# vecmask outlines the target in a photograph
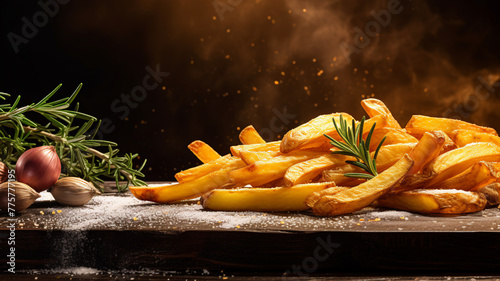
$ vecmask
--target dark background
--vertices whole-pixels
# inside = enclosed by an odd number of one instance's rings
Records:
[[[320,114],[343,111],[359,118],[364,114],[358,101],[366,97],[375,97],[384,101],[403,125],[415,114],[454,117],[499,129],[500,108],[495,86],[480,95],[473,88],[482,81],[495,82],[499,78],[500,21],[494,1],[401,1],[402,13],[393,14],[387,26],[381,26],[377,35],[359,39],[355,28],[362,30],[375,18],[371,15],[387,9],[387,1],[347,1],[211,0],[201,1],[147,0],[126,1],[74,0],[64,4],[54,1],[5,1],[1,2],[0,91],[22,96],[21,105],[35,102],[63,82],[57,97],[69,96],[79,83],[85,85],[77,100],[82,111],[107,121],[107,128],[99,134],[102,138],[118,142],[122,152],[137,152],[149,161],[146,170],[147,180],[172,180],[175,172],[199,163],[186,147],[193,140],[200,139],[210,144],[221,154],[229,153],[229,145],[238,144],[239,130],[252,123],[267,140],[280,139],[287,130]],[[148,75],[147,66],[169,74],[158,85],[134,101],[131,95]],[[31,23],[37,20],[39,27],[15,48],[11,42],[13,34],[22,37],[26,20]],[[344,51],[346,45],[356,47],[355,39],[366,45],[347,57]],[[127,106],[122,96],[128,96],[132,99]],[[42,8],[50,6],[51,16]]]

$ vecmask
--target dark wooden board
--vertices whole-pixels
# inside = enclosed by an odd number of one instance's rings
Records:
[[[405,212],[368,208],[354,214],[330,218],[317,217],[307,212],[274,213],[252,212],[237,213],[205,211],[195,201],[166,205],[160,205],[137,200],[129,194],[108,194],[94,198],[88,205],[76,208],[61,206],[51,200],[50,194],[45,194],[35,204],[16,218],[16,265],[18,269],[26,270],[85,267],[94,268],[101,271],[140,270],[149,269],[163,272],[192,270],[202,272],[201,270],[235,272],[265,272],[279,275],[290,271],[298,275],[367,273],[391,274],[419,272],[450,274],[456,275],[461,273],[494,274],[500,272],[500,210],[495,208],[468,215],[456,217],[428,217]],[[6,254],[7,239],[10,234],[8,217],[0,217],[1,269],[7,269]],[[329,253],[324,248],[325,243],[331,245]]]

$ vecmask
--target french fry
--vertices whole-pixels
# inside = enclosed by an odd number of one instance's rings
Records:
[[[230,172],[230,176],[235,183],[248,184],[255,186],[260,186],[272,181],[282,178],[285,174],[288,168],[294,164],[318,157],[325,154],[321,152],[301,151],[295,151],[288,154],[275,157],[265,160],[255,162],[248,166]]]
[[[233,157],[229,154],[201,165],[179,172],[175,174],[175,177],[179,183],[182,183],[194,180],[210,173],[226,168],[231,168],[233,169],[245,166],[245,163],[239,158]]]
[[[481,161],[476,163],[472,166],[467,169],[463,172],[459,174],[434,185],[425,186],[426,189],[457,189],[469,191],[474,191],[492,183],[500,179],[500,163],[496,162],[496,163]]]
[[[318,201],[323,197],[326,196],[330,196],[335,195],[338,193],[350,189],[347,187],[334,186],[311,194],[306,198],[305,203],[308,207],[312,208],[316,203]]]
[[[315,192],[334,186],[334,183],[311,183],[309,184],[303,184],[290,187],[260,188],[247,188],[231,189],[221,190],[223,189],[214,190],[202,196],[202,204],[204,208],[209,210],[232,211],[301,211],[309,208],[305,203],[306,197]]]
[[[336,130],[331,117],[328,124],[325,123],[326,116],[330,117],[332,115],[322,115],[320,120],[313,119],[307,123],[289,131],[283,138],[281,144],[280,149],[282,153],[285,153],[299,149],[302,150],[308,149],[310,150],[327,151],[331,149],[330,140],[324,136],[325,134],[335,139],[340,141],[341,139]],[[363,135],[367,135],[373,125],[376,124],[376,128],[381,128],[387,125],[388,120],[386,115],[378,115],[365,121],[363,132]],[[340,113],[338,113],[333,115],[333,119],[339,124]],[[344,116],[345,113],[341,113],[344,119],[348,120],[348,122],[352,122],[352,118],[350,115]]]
[[[432,179],[429,183],[429,185],[434,185],[462,172],[476,163],[480,161],[488,161],[493,162],[500,161],[500,147],[490,143],[474,143],[463,147],[455,149],[446,153],[442,154],[428,164],[428,166],[424,169],[423,173],[432,177]]]
[[[436,131],[442,131],[449,136],[452,137],[452,133],[456,130],[463,129],[473,131],[486,133],[498,136],[497,132],[491,128],[479,126],[474,124],[459,120],[445,118],[441,118],[431,117],[419,115],[413,115],[409,122],[407,123],[406,128],[407,132],[413,135],[422,136],[425,132]]]
[[[406,155],[390,168],[371,179],[357,186],[333,195],[324,196],[314,204],[313,209],[315,215],[332,216],[350,213],[361,209],[367,206],[390,190],[402,178],[406,175],[411,168],[414,162],[408,155]]]
[[[380,173],[384,171],[393,165],[398,161],[406,154],[410,153],[416,145],[416,143],[402,143],[400,144],[394,144],[380,147],[381,148],[376,159],[377,168],[377,172]],[[363,170],[355,166],[348,164],[340,165],[334,168],[322,171],[320,181],[333,181],[339,186],[354,186],[366,181],[357,178],[345,177],[344,174],[349,173],[363,173]],[[372,157],[375,155],[372,152]]]
[[[378,206],[383,207],[420,213],[427,214],[433,214],[456,215],[476,212],[484,209],[486,205],[487,200],[477,192],[472,192],[460,190],[440,189],[420,189],[418,190],[406,191],[399,194],[393,194],[382,197],[377,200]]]
[[[199,140],[197,140],[188,145],[189,150],[203,163],[207,163],[213,160],[217,159],[221,157],[214,149],[204,142]]]
[[[228,173],[233,169],[222,169],[188,182],[175,184],[152,187],[146,186],[132,186],[129,188],[133,195],[138,199],[160,203],[168,203],[198,197],[211,190],[224,187],[231,184],[231,180]]]
[[[487,133],[478,132],[469,130],[456,130],[452,132],[452,136],[451,136],[453,140],[458,147],[462,147],[468,144],[478,142],[485,142],[492,143],[498,146],[500,146],[500,137]]]
[[[364,109],[369,116],[371,118],[378,115],[387,115],[388,119],[388,126],[392,128],[398,129],[402,129],[399,123],[393,116],[391,112],[385,104],[380,100],[372,98],[368,98],[370,99],[362,99],[361,104]]]
[[[321,115],[287,132],[284,136],[281,142],[280,151],[283,153],[287,153],[313,143],[315,147],[317,142],[321,143],[325,140],[329,141],[323,134],[335,135],[339,138],[332,121],[334,118],[338,124],[340,115],[342,114],[343,118],[349,121],[353,120],[352,116],[346,113],[334,113],[334,114]]]
[[[436,158],[439,154],[445,142],[445,134],[440,131],[433,131],[429,132],[425,132],[415,148],[410,154],[410,157],[415,160],[418,165],[414,165],[408,174],[410,175],[415,174],[421,170],[425,164]]]
[[[353,187],[362,183],[366,181],[363,179],[348,177],[344,176],[344,174],[349,173],[359,173],[364,171],[360,168],[349,164],[345,164],[334,168],[322,171],[320,181],[323,182],[330,182],[330,181],[334,182],[339,186]]]
[[[285,186],[293,186],[299,184],[306,183],[320,175],[323,170],[331,168],[338,165],[342,165],[345,163],[346,157],[342,155],[327,154],[322,156],[301,162],[294,165],[289,168],[283,178]]]
[[[486,207],[496,206],[500,204],[500,183],[496,182],[491,184],[490,184],[479,189],[476,191],[480,194],[486,199],[487,203],[486,202]]]
[[[240,157],[240,155],[241,151],[262,152],[279,152],[280,150],[280,141],[273,141],[275,142],[270,142],[259,144],[239,145],[235,146],[231,146],[230,148],[232,155],[236,157]]]
[[[247,144],[261,144],[266,143],[266,142],[255,129],[252,125],[249,125],[240,132],[239,138],[242,143],[246,145]]]
[[[383,146],[380,149],[376,159],[377,171],[379,173],[384,171],[393,165],[398,161],[406,154],[410,153],[415,147],[418,143],[402,143],[398,144],[394,144]],[[374,156],[374,152],[372,152],[371,155]]]
[[[250,165],[258,161],[262,161],[265,160],[281,155],[281,153],[280,152],[270,151],[241,151],[239,155],[240,155],[241,159],[246,163],[244,164]]]
[[[383,144],[384,146],[387,145],[403,143],[417,143],[418,139],[401,129],[396,129],[387,127],[383,127],[375,130],[374,131],[371,138],[370,147],[370,151],[374,151],[378,145],[384,137],[386,138]]]

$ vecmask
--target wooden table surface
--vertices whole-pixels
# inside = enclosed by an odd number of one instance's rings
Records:
[[[467,276],[476,275],[493,280],[500,274],[500,209],[494,208],[473,214],[455,217],[430,217],[399,211],[368,208],[353,214],[331,218],[317,217],[308,212],[284,212],[276,213],[254,212],[219,212],[203,210],[196,200],[175,204],[161,205],[137,200],[129,193],[121,194],[109,193],[96,197],[84,207],[67,207],[56,204],[49,193],[45,193],[27,210],[15,218],[16,268],[26,274],[39,274],[40,278],[59,274],[88,273],[123,272],[140,279],[136,273],[145,271],[156,274],[192,275],[205,278],[220,276],[220,271],[238,276],[261,275],[279,277],[284,276],[343,276],[347,278],[351,276],[400,276],[398,280],[414,280],[410,276],[431,275]],[[4,215],[0,220],[1,268],[7,270],[6,259],[10,220]],[[203,276],[204,271],[212,274]]]

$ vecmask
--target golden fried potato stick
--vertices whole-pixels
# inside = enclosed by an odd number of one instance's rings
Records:
[[[452,132],[452,136],[451,137],[457,146],[458,147],[462,147],[468,144],[478,142],[485,142],[492,143],[498,146],[500,146],[500,137],[487,133],[478,132],[469,130],[456,130]]]
[[[350,188],[346,187],[334,186],[311,194],[306,198],[305,203],[308,207],[312,208],[316,203],[318,201],[323,197],[326,196],[330,196],[338,194],[338,193],[349,189]]]
[[[240,140],[244,145],[249,144],[259,144],[266,143],[266,142],[260,135],[252,125],[249,125],[240,132],[239,138]]]
[[[487,203],[486,202],[486,207],[496,206],[500,204],[500,183],[496,182],[491,184],[490,184],[479,189],[476,191],[480,194],[486,199]]]
[[[231,184],[231,180],[228,173],[233,169],[229,168],[227,169],[222,169],[191,181],[183,183],[153,187],[145,186],[132,186],[129,188],[133,195],[138,199],[160,203],[166,203],[189,199],[198,197],[211,190],[218,188],[224,188]]]
[[[346,156],[335,154],[322,155],[322,156],[301,162],[294,165],[289,168],[283,178],[284,180],[284,185],[288,187],[309,182],[310,181],[320,175],[323,170],[331,168],[340,165],[344,165],[347,158]]]
[[[368,205],[386,193],[408,173],[414,162],[408,155],[406,155],[390,168],[371,179],[359,185],[333,195],[327,195],[318,200],[313,207],[313,210],[316,215],[328,216],[332,216],[345,214],[360,210]]]
[[[203,163],[207,163],[213,160],[217,159],[221,157],[214,149],[204,142],[199,140],[197,140],[188,145],[189,150]]]
[[[397,194],[393,194],[382,197],[377,200],[378,206],[383,207],[420,213],[425,214],[434,214],[457,215],[476,212],[484,209],[486,205],[487,201],[485,197],[476,192],[472,192],[460,190],[446,189],[420,189],[418,190],[407,191]]]
[[[417,144],[415,143],[402,143],[400,144],[394,144],[381,147],[376,160],[377,168],[377,172],[380,173],[384,171],[393,165],[405,155],[411,152]],[[320,181],[333,181],[339,186],[355,186],[365,181],[365,180],[347,177],[343,175],[347,173],[364,173],[362,169],[350,164],[343,164],[331,169],[329,169],[322,171]],[[374,156],[374,152],[372,152],[372,157]]]
[[[426,189],[456,189],[470,191],[474,191],[499,180],[500,180],[500,162],[489,162],[481,161],[476,163],[472,166],[467,169],[463,172],[448,179],[442,182],[432,185],[425,186]]]
[[[401,129],[396,129],[388,127],[384,127],[374,130],[372,135],[370,145],[370,151],[374,151],[378,145],[384,137],[386,138],[383,144],[384,146],[387,145],[405,143],[417,143],[418,139]]]
[[[380,100],[372,98],[368,98],[370,99],[362,99],[361,104],[364,109],[369,116],[371,118],[378,115],[387,115],[388,117],[388,126],[392,128],[398,129],[402,129],[399,123],[393,116],[391,112],[385,104]]]
[[[275,142],[270,142],[259,144],[239,145],[235,146],[231,146],[230,148],[232,155],[236,157],[240,157],[240,153],[241,151],[262,152],[279,152],[280,150],[280,141],[273,141]]]
[[[439,154],[443,147],[445,143],[445,134],[441,131],[433,131],[429,132],[425,132],[415,148],[410,154],[410,157],[419,165],[414,165],[408,174],[410,175],[415,174],[421,170],[423,166],[436,158]]]
[[[272,151],[241,151],[239,155],[240,155],[241,159],[246,163],[244,164],[250,165],[258,161],[262,161],[265,160],[281,155],[281,153],[280,152]]]
[[[326,134],[330,135],[334,138],[340,139],[335,129],[332,119],[335,119],[338,124],[340,114],[350,123],[353,118],[348,113],[335,113],[333,114],[321,115],[313,119],[308,122],[288,131],[284,136],[281,142],[280,151],[283,153],[287,153],[305,146],[312,143],[322,143],[326,140],[327,145],[329,140],[323,135]]]
[[[179,183],[182,183],[194,180],[210,173],[217,171],[221,169],[233,168],[233,169],[245,166],[245,164],[240,158],[234,157],[229,154],[201,165],[179,172],[175,174],[175,177]]]
[[[463,147],[455,149],[446,153],[442,154],[427,165],[424,170],[423,173],[432,177],[432,179],[429,183],[429,185],[434,185],[461,173],[479,161],[488,161],[493,162],[500,161],[500,147],[490,143],[474,143]]]
[[[253,186],[260,186],[272,181],[282,178],[285,174],[288,168],[294,164],[318,157],[326,154],[323,152],[299,151],[295,151],[293,152],[264,160],[255,162],[248,166],[230,172],[230,176],[235,183],[244,184],[249,184]]]
[[[413,151],[417,144],[418,143],[402,143],[398,144],[394,144],[383,146],[380,149],[376,160],[377,172],[380,173],[391,167],[405,155]],[[374,152],[371,153],[372,159],[374,156]]]
[[[334,168],[322,171],[321,176],[319,180],[321,182],[335,182],[339,186],[353,187],[362,183],[366,181],[364,179],[354,178],[344,176],[344,174],[349,173],[359,173],[364,171],[360,168],[350,164],[345,164]]]
[[[349,115],[345,115],[345,113],[336,113],[332,115],[322,115],[306,123],[287,132],[281,142],[280,151],[283,153],[287,153],[296,150],[303,150],[307,149],[312,150],[327,151],[332,148],[332,146],[329,139],[324,136],[324,133],[337,140],[341,141],[341,139],[333,124],[332,118],[336,120],[337,124],[339,124],[339,120],[340,114],[349,122],[352,122],[353,118]],[[387,126],[388,119],[387,115],[378,115],[365,121],[363,133],[366,136],[374,124],[376,124],[376,128],[381,128]]]
[[[461,129],[469,130],[473,131],[486,133],[498,136],[497,132],[492,128],[484,127],[470,123],[464,121],[446,118],[441,118],[431,117],[420,115],[413,115],[409,122],[407,123],[406,128],[407,132],[415,136],[420,136],[427,132],[441,130],[451,138],[453,131]]]
[[[260,188],[219,189],[209,192],[202,196],[202,204],[204,209],[226,211],[301,211],[309,208],[305,203],[306,197],[313,193],[336,185],[333,183],[311,183],[309,184],[303,184],[290,187]]]

